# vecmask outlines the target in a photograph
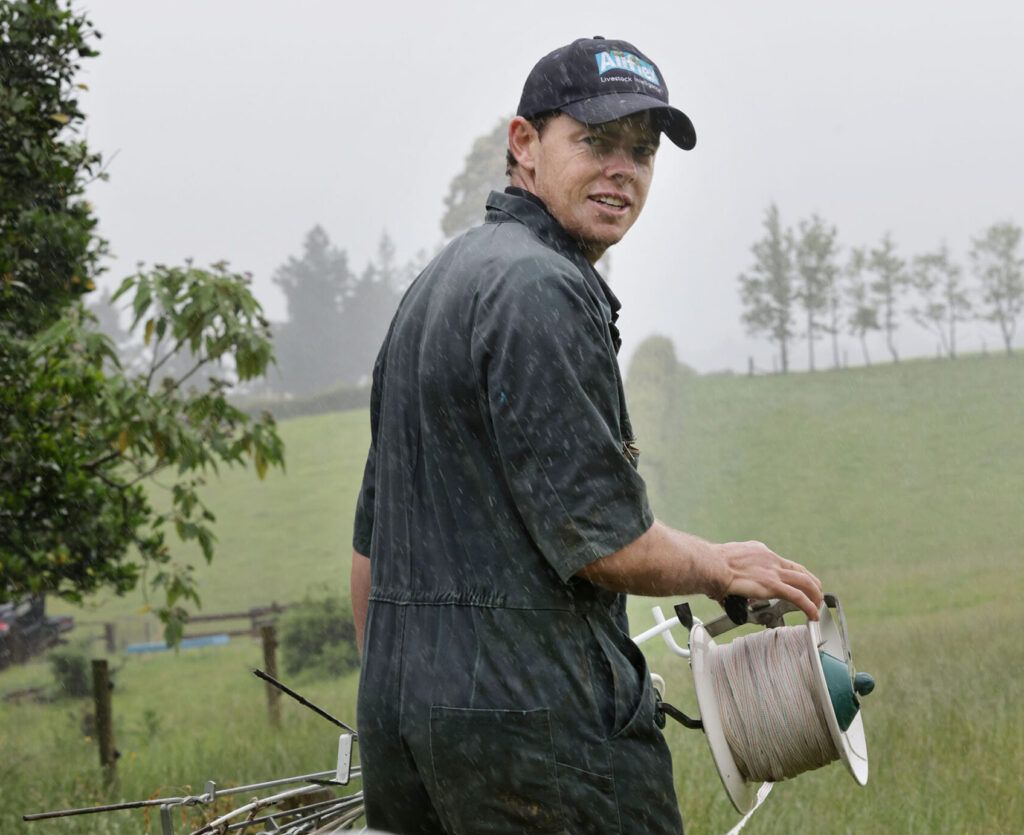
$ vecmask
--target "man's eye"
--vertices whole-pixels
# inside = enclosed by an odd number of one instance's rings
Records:
[[[652,157],[656,154],[657,147],[652,145],[641,145],[635,147],[634,152],[637,157],[643,159],[647,159]]]

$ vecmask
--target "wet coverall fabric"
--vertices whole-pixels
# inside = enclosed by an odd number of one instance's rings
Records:
[[[618,300],[537,197],[512,188],[489,196],[485,223],[454,239],[416,279],[400,305],[375,365],[371,406],[372,441],[356,512],[353,548],[371,559],[371,587],[358,706],[358,727],[368,825],[395,833],[678,833],[682,830],[667,747],[655,721],[655,701],[643,655],[628,638],[624,598],[574,576],[583,566],[636,540],[653,523],[636,457],[616,356]]]

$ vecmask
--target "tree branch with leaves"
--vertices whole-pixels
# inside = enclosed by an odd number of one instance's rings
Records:
[[[985,231],[981,237],[974,239],[970,255],[973,271],[979,282],[983,317],[999,326],[1007,354],[1011,355],[1018,321],[1024,311],[1024,258],[1021,253],[1022,228],[1010,222],[994,224]]]
[[[867,268],[874,274],[874,279],[869,285],[879,312],[881,329],[885,332],[886,345],[894,362],[900,361],[895,339],[895,334],[899,326],[899,316],[904,295],[909,282],[905,261],[896,254],[896,247],[890,234],[886,232],[877,248],[870,250],[867,260]]]
[[[865,365],[871,365],[866,339],[868,332],[881,329],[878,319],[878,308],[866,276],[866,269],[868,256],[863,248],[852,248],[843,272],[844,280],[843,291],[848,307],[847,323],[850,334],[857,336],[861,346]]]
[[[951,358],[956,357],[957,324],[970,319],[971,305],[962,278],[962,269],[951,258],[947,246],[943,244],[934,251],[916,256],[913,260],[910,275],[910,283],[917,295],[917,301],[910,309],[911,316],[920,326],[936,335],[942,353]]]
[[[171,642],[178,638],[187,615],[184,603],[199,604],[192,566],[176,561],[165,531],[173,527],[179,540],[196,542],[208,561],[214,553],[213,515],[201,500],[201,486],[220,466],[252,465],[261,479],[271,466],[283,466],[283,445],[269,414],[254,420],[231,405],[227,397],[235,384],[261,376],[273,360],[268,323],[249,289],[249,279],[219,263],[208,269],[158,266],[127,278],[114,298],[130,299],[134,322],[152,352],[150,364],[133,369],[123,367],[113,342],[96,328],[96,319],[84,306],[83,297],[94,288],[106,244],[95,235],[96,221],[83,189],[102,172],[100,161],[77,136],[85,119],[75,100],[77,61],[97,54],[88,43],[97,36],[88,20],[60,0],[21,0],[0,5],[0,59],[5,79],[0,88],[0,396],[0,602],[46,592],[77,601],[103,588],[126,594],[145,578],[147,589],[165,595],[157,608]],[[169,510],[157,512],[150,494],[163,486],[170,493]]]
[[[765,236],[751,247],[755,260],[749,272],[738,275],[741,300],[744,306],[743,319],[749,334],[765,334],[779,349],[782,373],[789,372],[789,344],[794,334],[793,320],[797,289],[794,284],[793,245],[792,235],[782,228],[778,209],[773,203],[765,212],[764,224]]]
[[[813,214],[809,221],[801,221],[794,249],[797,274],[799,278],[796,296],[805,312],[808,349],[809,370],[815,370],[814,342],[820,332],[832,333],[833,360],[835,367],[839,367],[838,333],[840,295],[838,288],[839,267],[836,262],[838,251],[836,227],[826,224],[820,216]],[[823,315],[829,316],[827,321],[820,320]]]

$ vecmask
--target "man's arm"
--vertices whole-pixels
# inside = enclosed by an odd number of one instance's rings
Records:
[[[353,551],[352,558],[350,581],[351,602],[356,636],[356,646],[361,658],[362,656],[366,616],[368,608],[368,599],[371,583],[371,566],[370,559],[357,551]]]
[[[652,596],[669,596],[703,594],[721,602],[727,595],[738,595],[751,599],[782,598],[795,604],[812,619],[817,619],[817,610],[823,600],[821,582],[801,564],[782,558],[760,542],[711,543],[656,521],[645,533],[618,551],[586,565],[576,575],[612,591]]]

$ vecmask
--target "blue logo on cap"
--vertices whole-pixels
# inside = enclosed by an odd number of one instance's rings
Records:
[[[617,50],[600,52],[595,56],[597,64],[599,76],[611,71],[623,71],[631,73],[655,85],[660,87],[660,80],[652,64],[639,58],[635,54]]]

